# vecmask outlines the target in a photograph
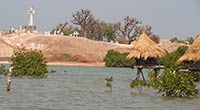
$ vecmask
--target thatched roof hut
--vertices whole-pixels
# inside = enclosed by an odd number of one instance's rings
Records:
[[[192,45],[188,48],[184,55],[178,60],[178,63],[187,62],[197,62],[195,63],[200,62],[200,34],[195,40]]]
[[[127,57],[130,59],[133,58],[141,59],[146,60],[149,58],[153,58],[162,57],[165,53],[166,52],[155,43],[144,33],[143,32],[137,41],[133,46],[133,49]]]

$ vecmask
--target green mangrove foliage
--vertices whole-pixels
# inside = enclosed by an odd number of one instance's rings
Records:
[[[157,75],[154,71],[149,72],[150,80],[151,81],[147,82],[142,80],[133,80],[130,85],[131,88],[140,87],[151,87],[157,90],[157,92],[159,92],[163,93],[164,96],[183,97],[198,96],[199,94],[199,90],[197,89],[195,84],[194,81],[196,81],[200,79],[199,73],[195,72],[188,72],[178,71],[182,68],[186,66],[185,65],[179,64],[177,62],[178,59],[184,54],[188,47],[186,46],[181,46],[174,52],[170,53],[166,53],[166,55],[162,58],[159,59],[159,63],[163,65],[164,65],[165,68],[163,73],[161,75]]]
[[[180,72],[176,71],[176,72],[169,69],[167,69],[159,76],[155,75],[155,73],[150,73],[150,81],[148,82],[141,80],[133,80],[131,84],[130,85],[131,88],[138,87],[151,87],[157,90],[158,92],[163,93],[163,96],[181,97],[199,96],[199,91],[196,87],[195,83],[194,82],[194,78],[190,73],[184,72]]]
[[[176,37],[170,39],[171,42],[182,43],[186,43],[186,41],[179,39]]]
[[[158,63],[161,65],[162,65],[166,68],[172,68],[173,70],[173,68],[178,70],[179,69],[183,66],[185,65],[183,65],[177,64],[177,60],[183,55],[188,48],[187,46],[180,46],[176,51],[172,52],[171,53],[167,52],[166,53],[163,57],[158,59]]]
[[[47,71],[47,66],[46,64],[47,62],[44,56],[41,51],[34,50],[30,50],[20,49],[18,51],[14,51],[14,53],[11,58],[11,66],[13,67],[12,72],[12,76],[18,77],[25,76],[26,76],[34,78],[43,78],[47,77],[48,69]]]
[[[9,72],[8,71],[5,66],[6,65],[1,65],[0,68],[0,75],[5,75]]]
[[[106,87],[110,88],[110,91],[112,91],[112,83],[113,79],[112,76],[104,79],[108,82],[106,82]]]
[[[104,59],[105,63],[106,66],[109,67],[131,67],[135,64],[135,60],[133,59],[130,60],[126,58],[129,53],[121,53],[113,50],[109,50],[106,55]]]

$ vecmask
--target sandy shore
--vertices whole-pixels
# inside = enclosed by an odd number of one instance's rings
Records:
[[[47,64],[47,65],[51,65],[60,66],[98,66],[102,67],[106,65],[105,64],[104,62],[92,63],[87,63],[73,62],[50,62],[48,63]],[[9,62],[7,61],[0,61],[0,64],[9,64]]]
[[[105,66],[105,63],[104,62],[92,63],[87,63],[73,62],[49,62],[48,65],[52,65],[61,66],[101,66],[101,67]]]

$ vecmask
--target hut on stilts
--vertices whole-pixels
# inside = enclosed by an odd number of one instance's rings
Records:
[[[192,44],[187,50],[183,56],[178,60],[178,63],[183,63],[188,65],[188,68],[186,68],[190,71],[194,71],[192,72],[199,71],[200,71],[200,35],[199,35]]]
[[[128,59],[135,58],[136,62],[136,65],[133,67],[137,69],[137,75],[136,79],[140,79],[140,73],[142,76],[143,80],[145,80],[144,75],[142,71],[143,68],[151,68],[156,72],[154,73],[158,73],[158,70],[161,68],[163,68],[163,66],[159,66],[156,60],[156,58],[161,57],[165,54],[165,51],[161,48],[155,43],[143,32],[142,33],[136,42],[133,46],[133,50],[131,51],[127,57]]]

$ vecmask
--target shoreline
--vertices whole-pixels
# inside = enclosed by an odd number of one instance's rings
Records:
[[[75,62],[48,62],[47,65],[50,66],[81,66],[96,67],[105,67],[105,63],[103,62],[93,63],[89,63]],[[0,61],[0,64],[9,64],[9,61]]]

